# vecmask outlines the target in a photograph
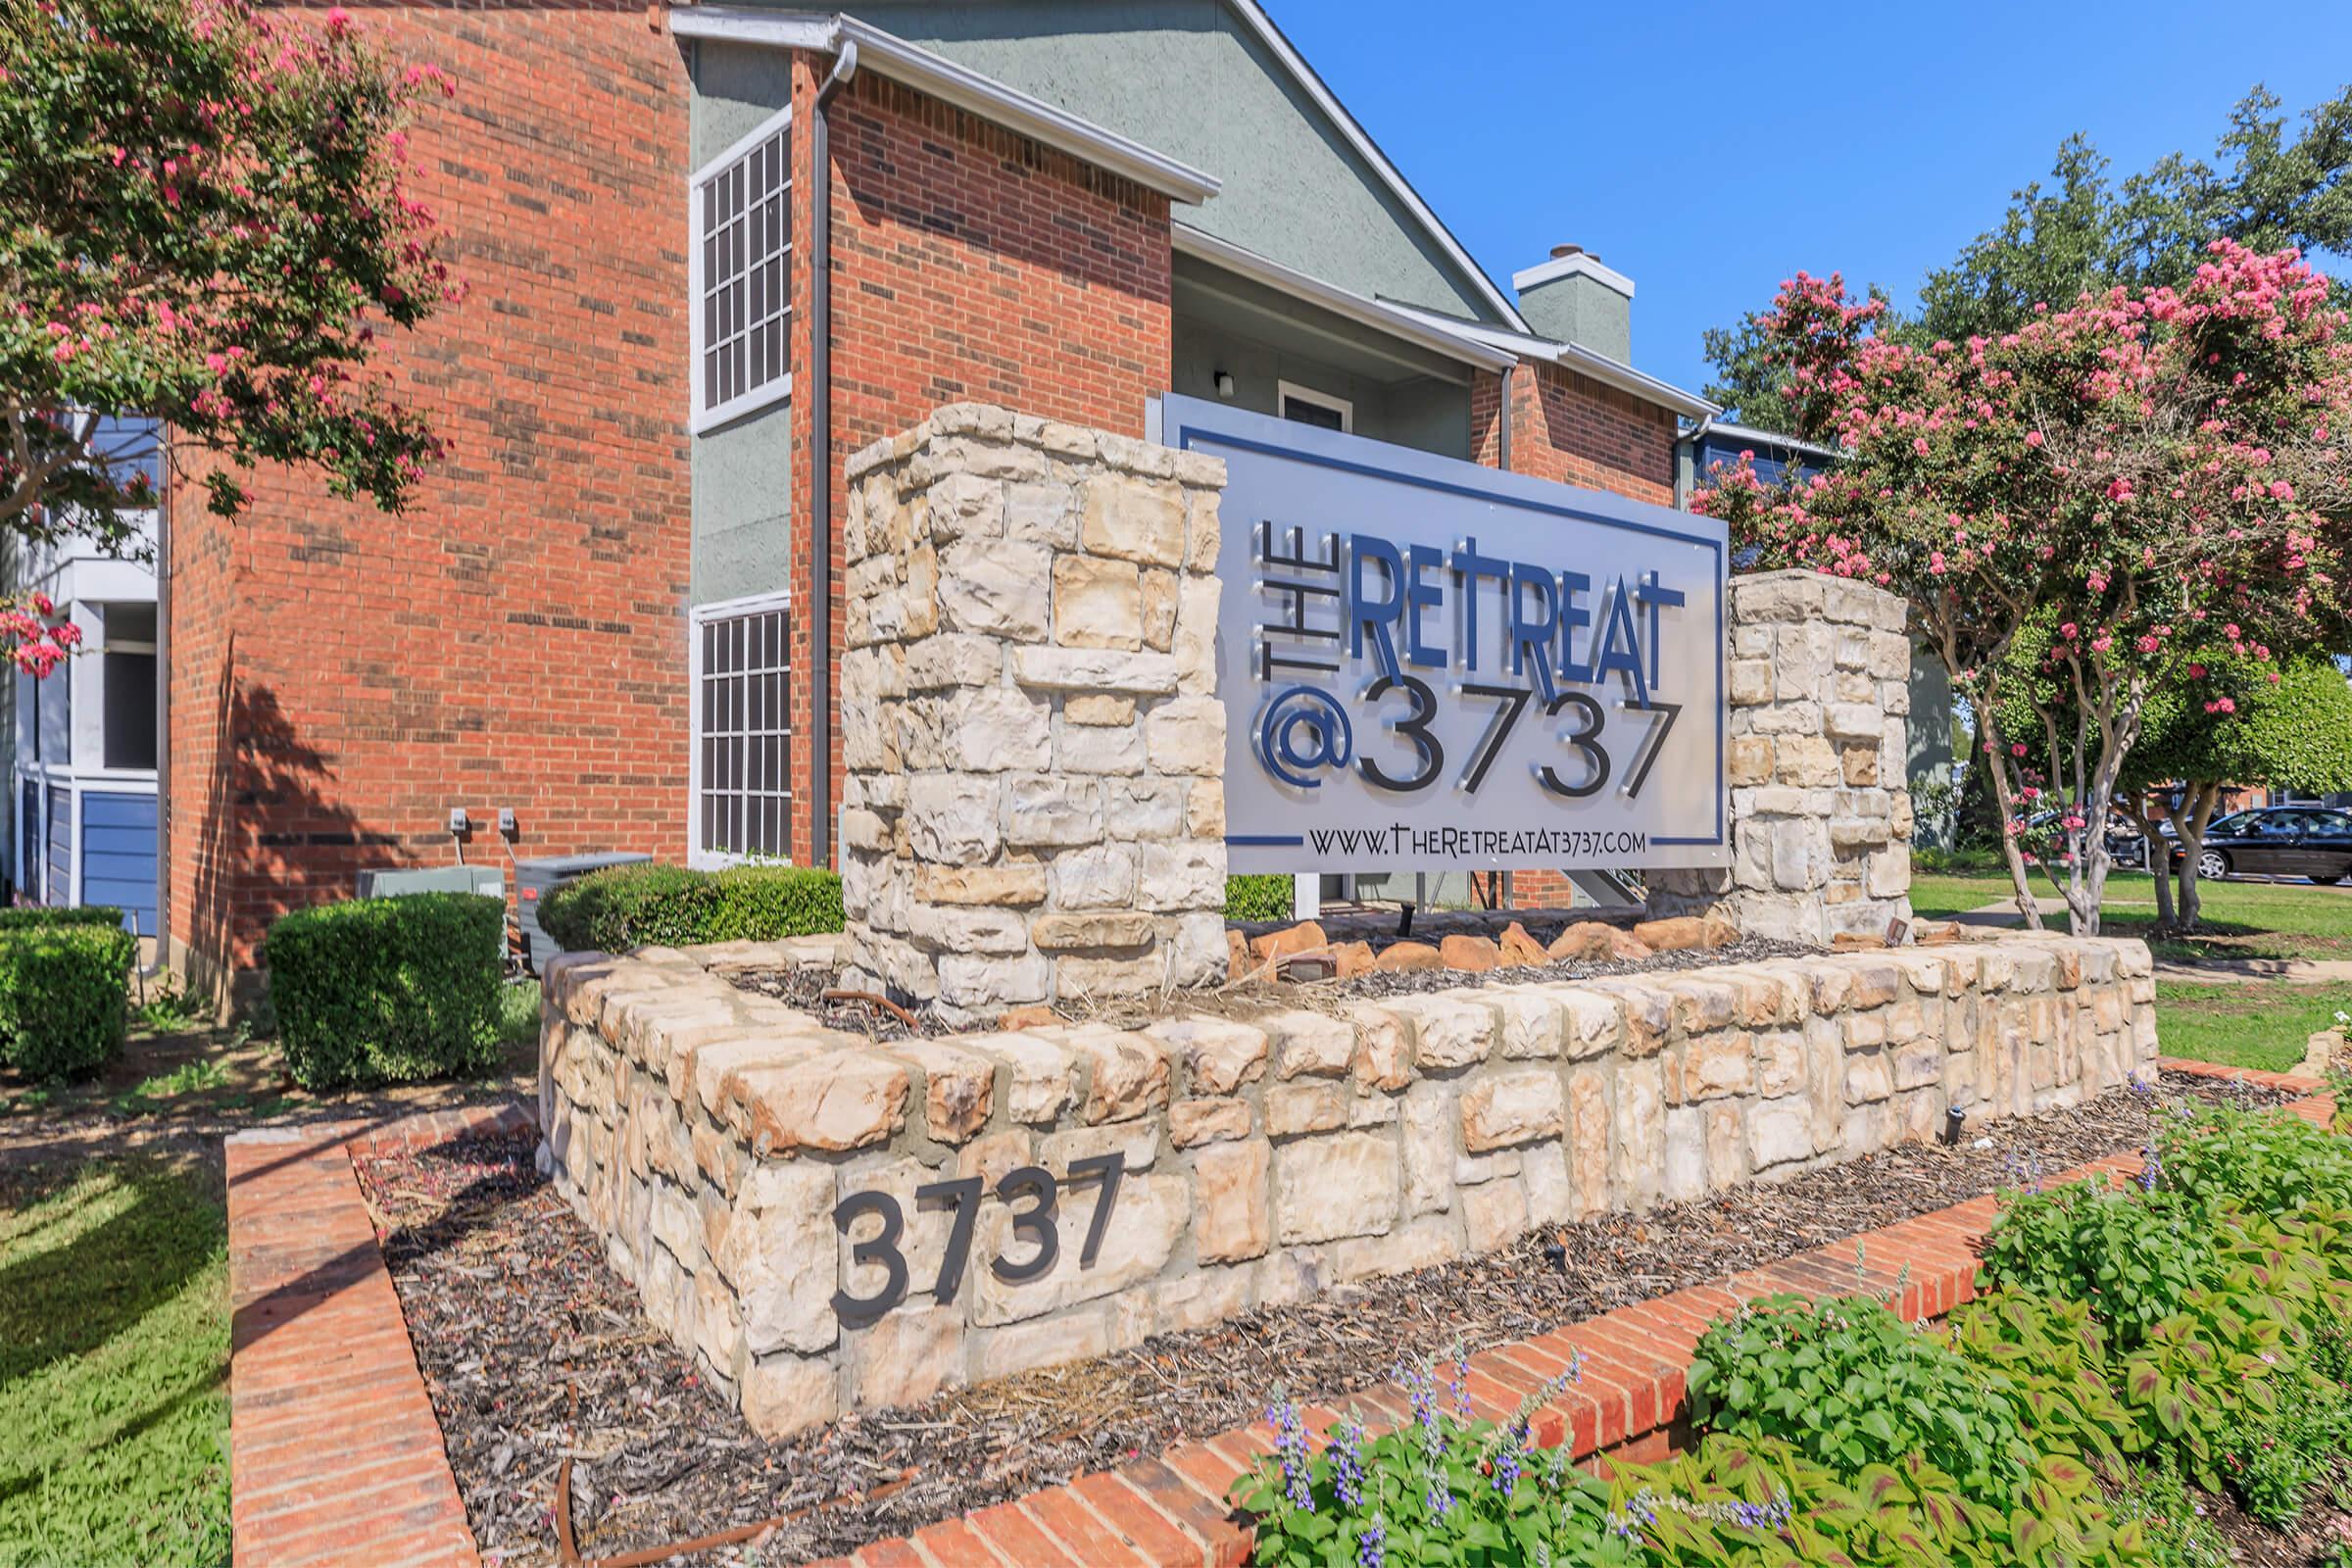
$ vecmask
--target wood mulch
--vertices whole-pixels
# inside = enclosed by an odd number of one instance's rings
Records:
[[[1400,996],[1494,984],[1554,983],[1818,956],[1824,950],[1792,942],[1747,938],[1716,949],[1670,951],[1632,960],[1571,960],[1484,971],[1446,969],[1376,971],[1341,980],[1249,980],[1216,987],[1176,990],[1161,996],[1071,1003],[1056,1009],[1069,1022],[1101,1022],[1123,1028],[1136,1028],[1172,1013],[1208,1014],[1244,1018],[1288,1008],[1329,1011],[1344,1001]],[[812,968],[726,968],[716,972],[739,987],[774,998],[817,1017],[823,1024],[885,1042],[917,1036],[936,1037],[963,1031],[926,1006],[913,1009],[911,1025],[883,1006],[828,994],[840,984],[836,974]],[[1530,923],[1530,933],[1546,942],[1572,921],[1564,917]]]
[[[561,1459],[572,1456],[572,1520],[584,1555],[611,1555],[802,1510],[800,1518],[756,1544],[698,1554],[699,1563],[781,1563],[825,1556],[1259,1418],[1273,1390],[1325,1402],[1387,1377],[1397,1354],[1438,1354],[1525,1337],[2144,1144],[2149,1132],[2149,1100],[2121,1090],[2074,1109],[1997,1124],[1960,1146],[1909,1145],[1777,1183],[1745,1186],[1701,1200],[1558,1227],[1490,1255],[1335,1290],[1322,1298],[1152,1341],[1128,1352],[942,1396],[912,1409],[858,1413],[781,1444],[760,1441],[641,1314],[634,1292],[606,1266],[602,1247],[536,1173],[530,1139],[478,1139],[357,1163],[474,1533],[488,1561],[539,1565],[558,1561],[551,1507]],[[2166,1074],[2163,1092],[2260,1104],[2285,1097],[2238,1085]]]

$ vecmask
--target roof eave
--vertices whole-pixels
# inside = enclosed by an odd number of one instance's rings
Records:
[[[1179,221],[1172,226],[1175,250],[1214,264],[1273,289],[1474,368],[1498,371],[1517,363],[1519,357],[1510,350],[1446,326],[1425,314],[1350,291]]]
[[[1222,185],[1215,176],[846,14],[778,12],[763,7],[709,4],[675,7],[669,12],[671,31],[681,37],[835,53],[854,42],[860,66],[981,118],[1183,203],[1198,205],[1215,197]]]

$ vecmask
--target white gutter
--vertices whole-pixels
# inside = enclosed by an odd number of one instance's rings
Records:
[[[1517,353],[1443,324],[1447,318],[1356,294],[1178,221],[1172,225],[1173,250],[1213,264],[1265,286],[1455,362],[1497,372],[1517,363]]]
[[[1586,347],[1466,321],[1393,301],[1383,301],[1384,308],[1410,316],[1438,329],[1483,342],[1525,359],[1555,364],[1694,419],[1723,412],[1720,407],[1705,399]]]
[[[670,9],[670,31],[679,37],[838,54],[846,44],[856,45],[860,66],[995,123],[1184,203],[1198,205],[1214,197],[1222,186],[1218,178],[847,15],[782,12],[760,7],[700,3]]]

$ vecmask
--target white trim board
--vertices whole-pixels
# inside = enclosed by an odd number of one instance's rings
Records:
[[[1512,274],[1513,289],[1523,294],[1529,289],[1566,276],[1579,275],[1589,276],[1630,299],[1636,295],[1636,284],[1632,278],[1602,264],[1597,258],[1581,252],[1549,260]]]
[[[1216,196],[1222,181],[1210,174],[845,14],[776,12],[759,7],[714,4],[673,7],[667,14],[674,36],[839,53],[844,45],[855,43],[858,65],[1022,134],[1182,202],[1199,205]]]
[[[1340,431],[1352,434],[1353,406],[1351,401],[1286,379],[1277,379],[1277,416],[1288,417],[1286,404],[1293,401],[1336,413],[1341,418]]]

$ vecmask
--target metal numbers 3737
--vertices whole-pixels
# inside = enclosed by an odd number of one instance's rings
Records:
[[[1124,1153],[1115,1152],[1070,1160],[1066,1184],[1042,1165],[1026,1165],[1005,1173],[996,1184],[992,1196],[1007,1207],[1015,1245],[1026,1244],[1026,1256],[1000,1255],[989,1260],[992,1274],[1010,1285],[1046,1275],[1059,1259],[1058,1204],[1063,1189],[1093,1182],[1099,1189],[1078,1256],[1081,1269],[1094,1266],[1111,1218],[1124,1167]],[[838,1288],[831,1300],[839,1322],[853,1328],[868,1325],[904,1302],[913,1282],[902,1245],[907,1220],[897,1197],[884,1191],[852,1192],[832,1212],[838,1233],[851,1240],[852,1267],[879,1266],[884,1276],[880,1290],[863,1298]],[[937,1273],[928,1288],[938,1305],[956,1301],[967,1267],[982,1200],[983,1178],[976,1176],[931,1182],[915,1189],[916,1208],[943,1207],[952,1218]],[[879,1231],[864,1240],[851,1238],[854,1224],[868,1213],[880,1217]]]

